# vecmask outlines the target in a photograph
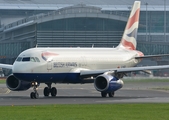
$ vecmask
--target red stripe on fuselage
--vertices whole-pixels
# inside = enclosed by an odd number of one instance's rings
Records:
[[[45,56],[57,56],[58,54],[50,52],[43,52],[42,55]]]
[[[58,54],[50,52],[43,52],[41,55],[42,57],[45,61],[49,58],[51,57],[58,56]]]
[[[136,49],[132,42],[129,42],[124,39],[123,38],[121,42],[124,47],[131,50],[136,50]]]
[[[134,15],[130,18],[127,25],[127,29],[128,29],[136,22],[138,22],[139,18],[140,8],[138,8]]]

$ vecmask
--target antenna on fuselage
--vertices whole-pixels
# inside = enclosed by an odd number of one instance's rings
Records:
[[[94,48],[94,44],[92,44],[92,48]]]

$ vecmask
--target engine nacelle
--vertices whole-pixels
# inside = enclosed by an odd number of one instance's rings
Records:
[[[6,82],[7,87],[11,90],[14,91],[20,91],[27,90],[31,87],[31,83],[29,82],[18,80],[12,73],[11,75],[7,77]]]
[[[124,84],[122,80],[110,75],[105,74],[101,74],[103,75],[99,75],[98,78],[97,76],[94,82],[94,86],[97,91],[104,92],[108,92],[106,93],[111,92],[112,92],[117,90],[123,87],[123,83]]]

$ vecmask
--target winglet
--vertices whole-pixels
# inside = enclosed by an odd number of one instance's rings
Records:
[[[118,47],[123,48],[124,48],[132,50],[136,50],[137,41],[136,43],[137,36],[137,32],[139,23],[140,10],[140,6],[141,2],[139,1],[135,1],[130,14],[127,24],[122,37],[120,44],[119,43]]]

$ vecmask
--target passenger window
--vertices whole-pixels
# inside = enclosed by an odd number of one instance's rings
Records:
[[[40,62],[40,60],[36,57],[34,58],[37,60],[35,61]]]
[[[30,61],[30,57],[24,57],[22,60],[23,62]]]
[[[18,62],[22,60],[22,57],[18,57],[16,60],[17,62],[18,60]]]

